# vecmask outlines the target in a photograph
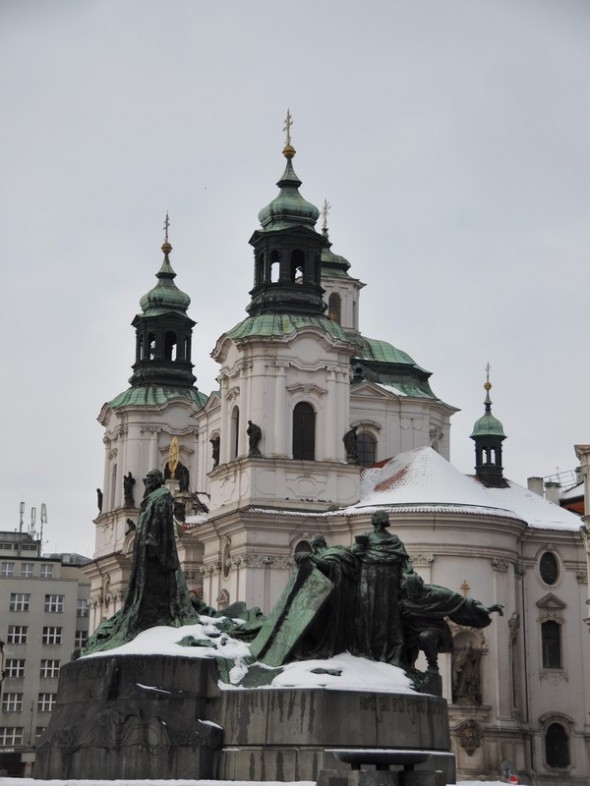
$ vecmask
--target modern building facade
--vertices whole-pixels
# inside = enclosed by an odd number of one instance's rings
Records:
[[[26,533],[0,531],[0,603],[1,615],[0,638],[4,643],[4,677],[0,692],[0,770],[11,776],[31,776],[35,742],[47,725],[50,713],[55,704],[60,666],[70,661],[75,651],[83,647],[88,635],[88,612],[89,584],[79,568],[88,559],[75,554],[41,556],[41,541]]]

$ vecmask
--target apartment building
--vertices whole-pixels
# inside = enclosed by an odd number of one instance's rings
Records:
[[[47,725],[56,700],[59,670],[85,642],[88,635],[88,608],[89,586],[79,567],[90,560],[77,554],[54,554],[41,556],[41,542],[28,533],[0,531],[0,639],[3,643],[4,677],[0,689],[0,774],[11,776],[29,776],[33,773],[35,741]]]

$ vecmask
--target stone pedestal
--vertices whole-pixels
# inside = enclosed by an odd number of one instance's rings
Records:
[[[349,769],[325,750],[332,748],[388,748],[427,749],[440,754],[440,758],[432,768],[441,769],[440,761],[444,762],[446,783],[454,783],[454,758],[449,754],[450,741],[446,701],[436,696],[411,693],[395,694],[317,689],[266,689],[222,691],[212,719],[224,727],[224,743],[219,760],[218,778],[225,780],[316,780],[324,768],[340,770],[344,777]]]
[[[217,691],[215,662],[211,660],[158,655],[144,656],[105,656],[71,662],[61,669],[57,703],[48,727],[38,742],[35,777],[42,779],[181,779],[210,779],[215,777],[215,753],[221,746],[223,731],[210,721],[210,705]]]

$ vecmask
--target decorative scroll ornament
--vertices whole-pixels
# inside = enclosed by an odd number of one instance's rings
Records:
[[[484,734],[483,728],[479,722],[473,719],[469,719],[462,722],[456,727],[456,731],[459,743],[469,756],[472,756],[475,751],[481,744]]]

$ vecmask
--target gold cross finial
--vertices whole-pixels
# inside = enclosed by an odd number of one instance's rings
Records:
[[[170,224],[169,216],[168,211],[166,213],[164,225],[165,235],[165,241],[167,244],[168,240],[168,231]]]
[[[325,199],[322,208],[321,215],[322,213],[323,225],[322,223],[323,230],[327,230],[328,226],[328,217],[329,211],[332,207],[329,203],[327,199]]]
[[[293,123],[292,117],[289,109],[288,108],[285,120],[283,129],[286,134],[286,139],[285,146],[288,147],[292,145],[291,138],[291,127]]]
[[[464,581],[460,588],[463,592],[464,597],[467,599],[470,588],[469,584],[468,584],[466,579],[464,579]]]
[[[490,390],[492,386],[490,382],[489,376],[491,368],[491,367],[488,361],[485,368],[486,372],[486,381],[484,385],[484,389],[488,391]]]

